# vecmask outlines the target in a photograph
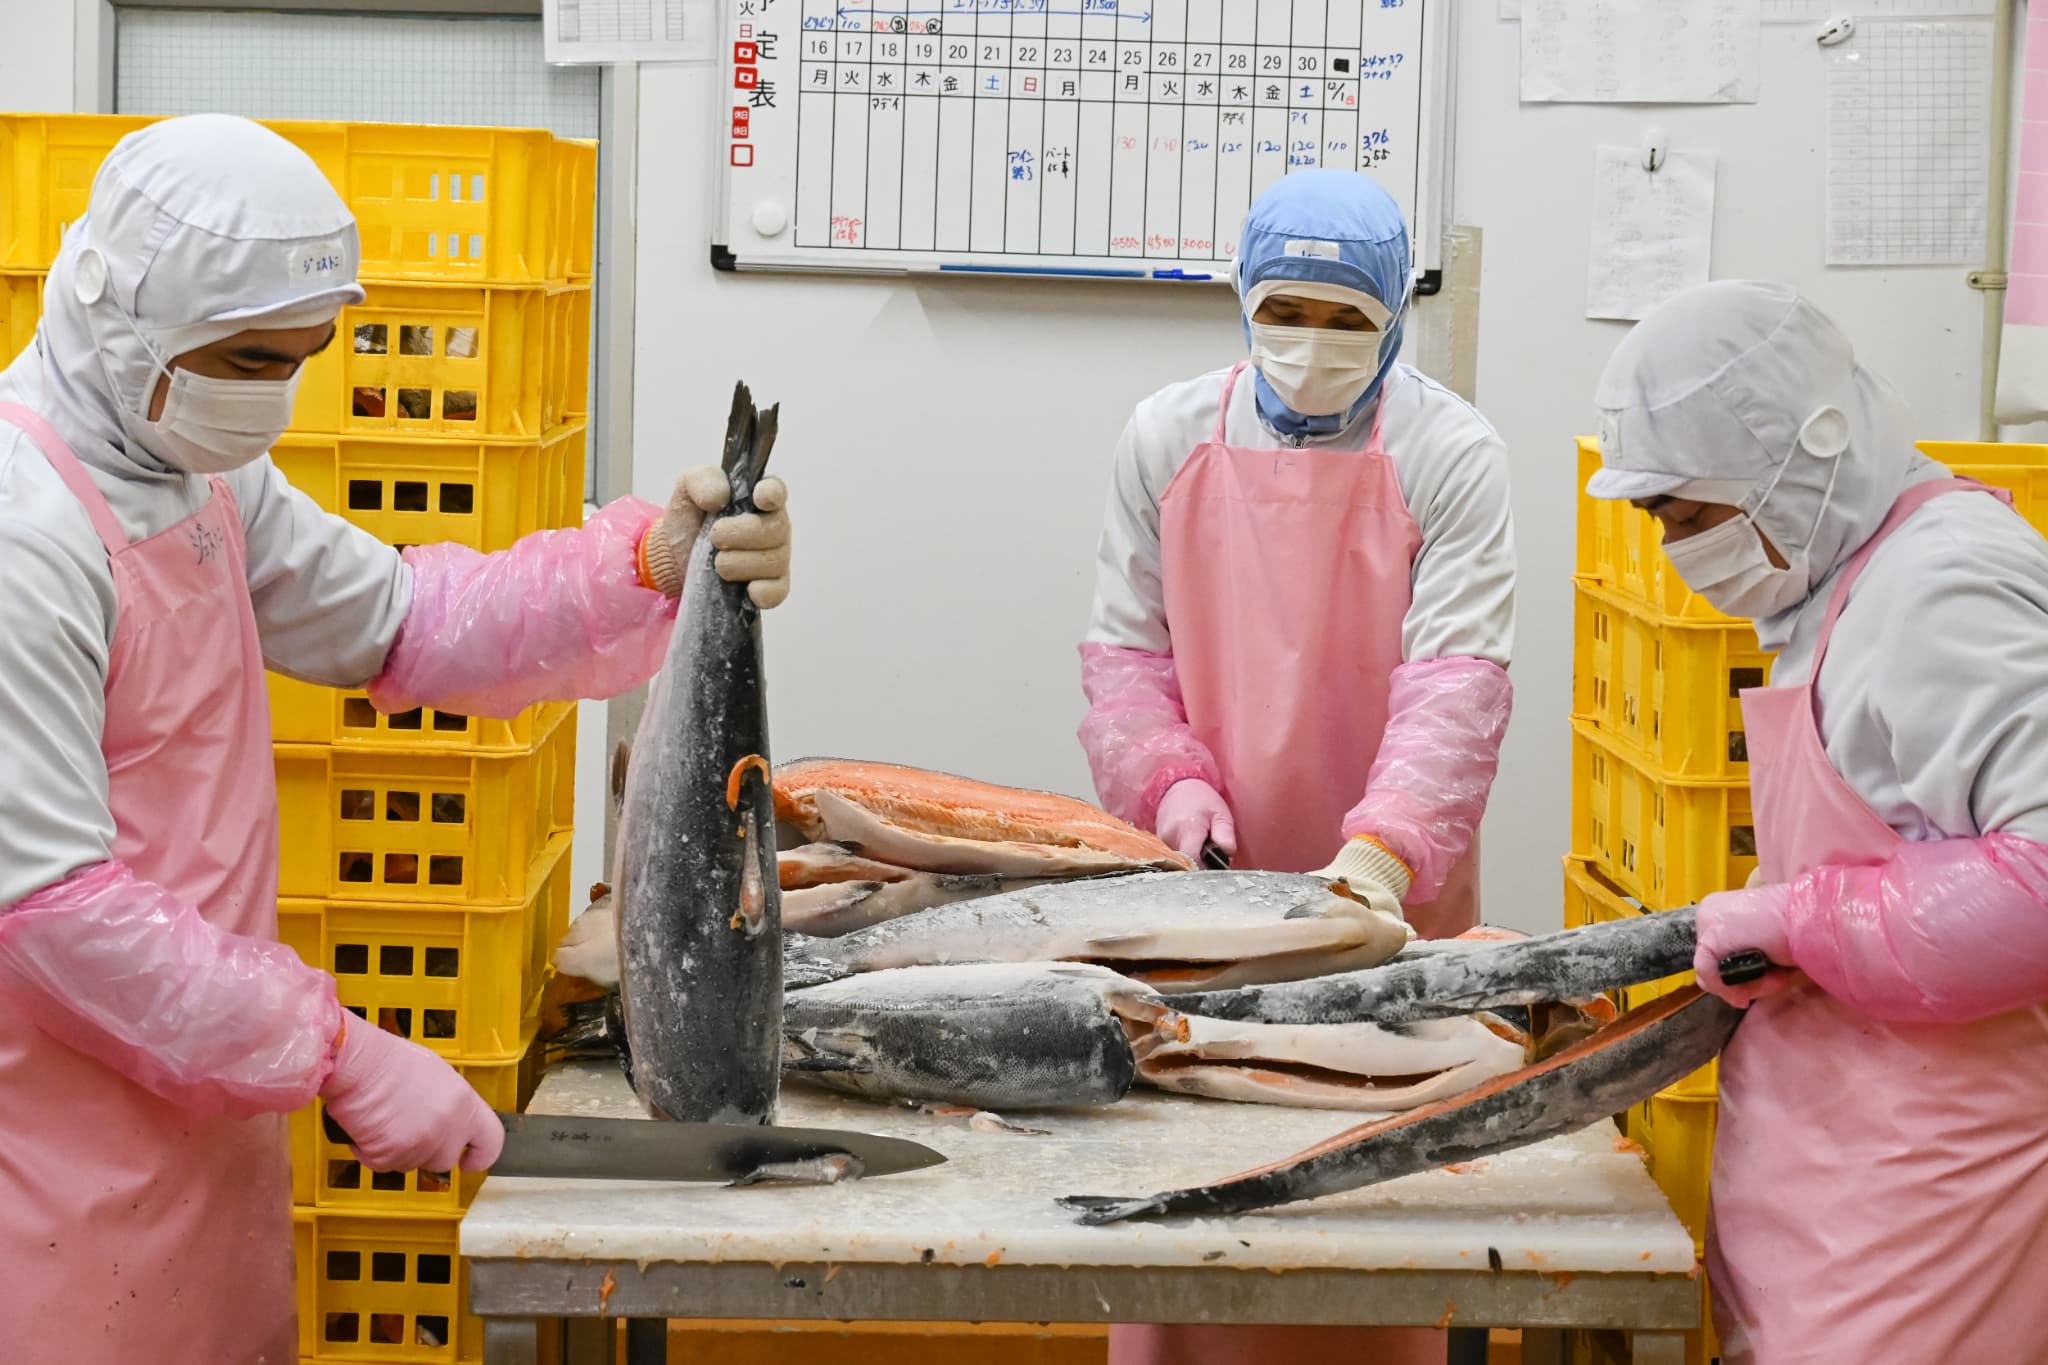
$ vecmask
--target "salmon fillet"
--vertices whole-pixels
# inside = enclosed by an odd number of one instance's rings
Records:
[[[827,790],[897,827],[920,834],[972,841],[1018,843],[1087,849],[1123,859],[1135,866],[1182,870],[1192,865],[1157,838],[1085,802],[1058,794],[1012,788],[905,766],[829,758],[808,758],[782,764],[774,774],[776,816],[815,841],[826,837],[818,806],[818,792]]]

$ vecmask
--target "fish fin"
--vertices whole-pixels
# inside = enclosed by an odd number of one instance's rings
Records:
[[[790,990],[819,985],[843,979],[854,974],[850,969],[816,955],[808,946],[811,941],[808,936],[786,931],[783,936],[784,950],[784,989]]]
[[[1157,1198],[1136,1199],[1123,1197],[1071,1195],[1057,1198],[1056,1202],[1067,1209],[1079,1212],[1082,1216],[1075,1221],[1085,1226],[1098,1226],[1159,1211],[1161,1205]]]

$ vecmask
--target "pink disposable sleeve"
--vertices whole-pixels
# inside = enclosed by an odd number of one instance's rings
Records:
[[[1486,805],[1512,707],[1512,685],[1504,669],[1488,660],[1463,657],[1410,661],[1395,668],[1390,681],[1389,718],[1363,799],[1345,818],[1341,830],[1347,838],[1372,835],[1407,865],[1414,878],[1407,901],[1426,904],[1439,894],[1451,869],[1468,850]]]
[[[423,705],[474,716],[509,718],[536,701],[613,698],[649,679],[664,658],[676,616],[676,601],[641,585],[636,566],[640,539],[660,513],[651,504],[628,497],[605,506],[581,528],[536,532],[491,556],[454,544],[417,545],[403,552],[413,576],[412,603],[380,675],[368,685],[369,699],[382,711],[393,714]]]
[[[88,867],[0,911],[0,994],[45,1032],[174,1104],[202,1114],[250,1115],[295,1110],[311,1100],[331,1070],[343,1016],[332,977],[307,966],[283,945],[221,931],[161,886],[138,880],[125,864],[111,860]]]
[[[1198,778],[1220,789],[1220,778],[1215,759],[1189,728],[1171,654],[1086,642],[1080,647],[1083,688],[1091,705],[1078,731],[1101,803],[1111,814],[1146,829],[1152,829],[1158,806],[1166,790],[1181,779]]]
[[[1908,843],[1881,866],[1816,868],[1791,882],[1785,915],[1792,961],[1828,993],[1874,1017],[1897,1022],[1964,1022],[2048,1001],[2048,846],[2018,836],[1994,833],[1983,837]]]

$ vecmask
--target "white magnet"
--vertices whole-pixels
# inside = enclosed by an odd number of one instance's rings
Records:
[[[776,201],[763,201],[755,206],[752,215],[752,224],[757,233],[764,237],[772,238],[781,234],[787,226],[787,215],[782,206]]]
[[[1833,19],[1817,36],[1817,42],[1823,46],[1834,46],[1846,41],[1854,32],[1854,17],[1844,16]]]

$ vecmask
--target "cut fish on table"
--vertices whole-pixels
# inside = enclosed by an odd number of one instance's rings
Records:
[[[779,1076],[782,963],[780,903],[759,612],[744,585],[722,581],[713,565],[712,518],[707,517],[689,553],[678,619],[665,664],[652,683],[623,781],[614,878],[619,992],[631,1081],[641,1100],[658,1118],[743,1124],[773,1124]],[[743,383],[736,390],[721,462],[731,484],[727,514],[753,511],[752,496],[776,440],[778,408],[759,413]]]
[[[1155,836],[1076,798],[1003,786],[900,765],[830,758],[809,758],[782,764],[775,772],[776,815],[808,839],[845,845],[872,859],[931,872],[1011,876],[1057,876],[1140,869],[1186,869],[1192,865]]]
[[[1657,998],[1563,1049],[1531,1065],[1397,1115],[1346,1130],[1315,1146],[1257,1169],[1222,1178],[1214,1183],[1138,1197],[1075,1195],[1059,1200],[1087,1225],[1165,1216],[1234,1214],[1329,1195],[1532,1144],[1576,1130],[1625,1110],[1702,1066],[1721,1050],[1742,1018],[1742,1012],[1689,984]],[[1675,975],[1689,966],[1696,913],[1690,909],[1660,913],[1670,954],[1659,976]],[[1600,924],[1564,931],[1578,937],[1572,951],[1598,954],[1620,924]]]
[[[1163,992],[1200,990],[1302,978],[1379,964],[1406,946],[1413,932],[1402,920],[1349,898],[1318,877],[1283,872],[1153,872],[1070,881],[940,906],[830,939],[790,936],[784,972],[798,986],[886,968],[973,962],[1082,961],[1110,967]]]

